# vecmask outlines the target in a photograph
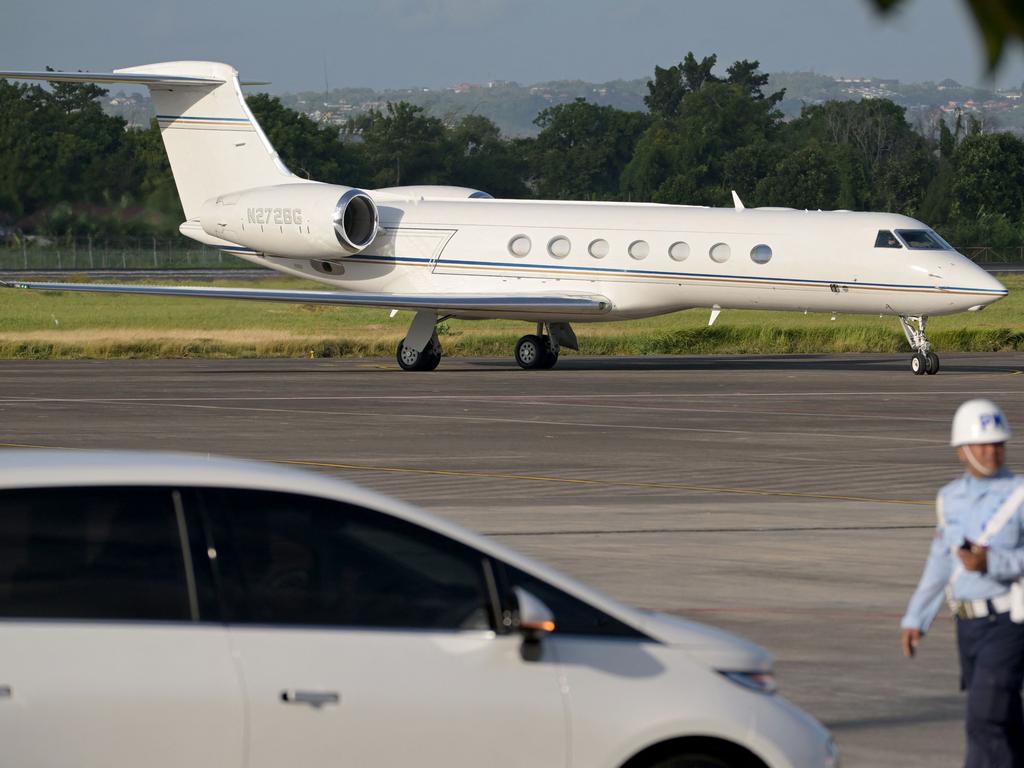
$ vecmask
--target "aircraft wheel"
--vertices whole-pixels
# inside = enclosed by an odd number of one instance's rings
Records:
[[[433,351],[429,348],[420,354],[423,359],[421,366],[418,370],[427,371],[434,371],[438,366],[442,357],[442,353],[440,349]]]
[[[911,359],[911,370],[916,375],[925,375],[927,365],[925,356],[920,353],[915,353]]]
[[[559,352],[556,350],[552,350],[549,346],[545,345],[544,352],[545,353],[541,364],[539,367],[545,369],[551,369],[556,365],[559,357]]]
[[[933,352],[928,352],[926,355],[926,371],[927,375],[934,375],[938,373],[940,369],[940,364],[938,355]]]
[[[547,356],[547,345],[539,335],[528,335],[521,338],[517,343],[515,349],[515,360],[520,367],[528,370],[542,368]]]
[[[429,347],[422,352],[418,352],[414,349],[405,345],[404,340],[397,346],[396,357],[399,366],[405,371],[428,371],[436,369],[441,359],[441,352],[432,352]]]

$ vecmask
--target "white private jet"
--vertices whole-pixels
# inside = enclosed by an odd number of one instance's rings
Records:
[[[516,344],[515,359],[522,368],[551,368],[557,361],[560,347],[579,348],[571,323],[639,318],[697,307],[711,308],[711,325],[723,308],[897,315],[914,353],[910,364],[914,374],[936,374],[940,362],[924,332],[928,316],[978,310],[1008,294],[1005,287],[918,220],[896,214],[744,207],[734,192],[735,209],[632,203],[497,200],[482,191],[456,187],[418,186],[363,190],[299,179],[285,167],[245,103],[236,69],[222,63],[185,61],[147,65],[106,73],[0,72],[2,78],[148,86],[186,219],[181,234],[259,265],[331,286],[329,291],[17,282],[10,287],[261,300],[413,310],[415,317],[396,354],[404,370],[433,370],[442,356],[435,325],[448,318],[512,318],[536,323],[536,331]]]

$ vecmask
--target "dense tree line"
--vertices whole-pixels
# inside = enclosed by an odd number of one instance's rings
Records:
[[[657,69],[648,84],[647,112],[629,112],[580,100],[542,110],[535,120],[540,134],[530,139],[505,139],[491,120],[475,114],[445,121],[407,103],[396,103],[352,121],[340,132],[283,106],[277,98],[262,93],[249,97],[249,105],[285,162],[298,176],[368,188],[413,184],[454,184],[483,189],[498,197],[623,200],[730,206],[732,189],[750,206],[896,211],[923,219],[959,245],[1019,246],[1024,243],[1024,142],[1007,133],[985,134],[973,120],[937,121],[932,135],[922,135],[907,122],[903,108],[887,100],[833,101],[805,107],[799,118],[785,122],[778,108],[784,92],[766,93],[768,79],[756,61],[736,61],[719,75],[715,55],[698,60],[691,52],[678,65]],[[105,115],[97,99],[105,92],[93,85],[55,84],[50,90],[0,81],[0,225],[15,225],[25,232],[61,235],[173,233],[182,217],[157,126],[128,130],[122,119]]]

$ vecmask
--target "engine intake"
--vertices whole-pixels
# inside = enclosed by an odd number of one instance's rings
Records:
[[[379,217],[376,205],[368,195],[358,189],[351,189],[340,198],[334,210],[332,219],[336,236],[342,246],[353,253],[358,253],[371,243],[376,236],[379,226]]]

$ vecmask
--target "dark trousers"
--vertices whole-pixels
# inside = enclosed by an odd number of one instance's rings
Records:
[[[1024,624],[1013,624],[1008,613],[978,619],[957,620],[957,634],[962,676],[962,686],[967,692],[966,732],[967,738],[967,752],[965,768],[1024,768],[1024,711],[1022,707],[1021,690],[1024,679]]]

